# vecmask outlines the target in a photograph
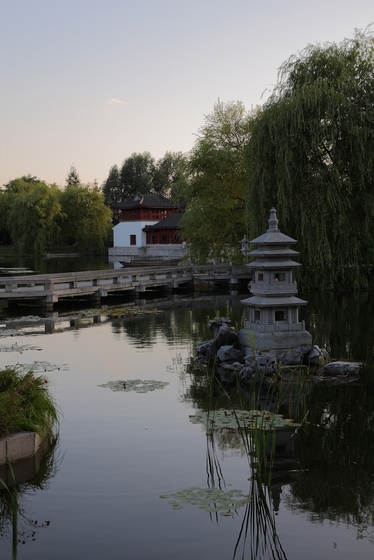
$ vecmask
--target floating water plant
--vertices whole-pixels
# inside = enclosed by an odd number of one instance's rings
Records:
[[[30,350],[35,350],[40,351],[43,349],[40,347],[26,344],[24,345],[20,345],[16,343],[9,345],[0,345],[0,352],[17,352],[21,353]]]
[[[158,389],[162,389],[170,383],[166,382],[152,380],[144,380],[136,379],[134,380],[122,380],[110,381],[105,384],[99,385],[97,386],[104,388],[109,388],[113,391],[122,391],[127,392],[134,391],[138,393],[144,393]]]
[[[284,419],[282,415],[266,411],[252,410],[248,411],[244,410],[229,410],[221,409],[216,411],[212,414],[204,411],[200,411],[194,415],[190,415],[190,422],[196,424],[200,423],[210,428],[227,428],[232,429],[243,428],[268,430],[272,430],[276,428],[283,428],[291,425],[296,427],[301,425],[296,423],[291,419]]]
[[[18,364],[17,367],[18,371],[25,373],[31,370],[36,374],[42,374],[47,372],[58,371],[69,371],[69,364],[53,364],[49,362],[45,361],[35,361],[31,364]]]
[[[242,507],[247,505],[250,497],[242,492],[241,490],[235,489],[224,491],[218,488],[206,488],[193,487],[171,494],[160,495],[160,498],[167,500],[174,510],[181,510],[185,504],[195,505],[204,510],[210,513],[218,513],[223,516],[232,517],[237,510]]]

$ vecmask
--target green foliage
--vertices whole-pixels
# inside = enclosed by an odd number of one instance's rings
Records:
[[[374,48],[372,31],[356,31],[353,39],[337,44],[309,46],[298,55],[292,57],[281,66],[277,85],[255,120],[248,150],[249,185],[248,198],[248,218],[252,235],[256,236],[264,231],[270,207],[276,206],[282,231],[297,239],[303,265],[301,279],[303,287],[365,287],[367,280],[363,265],[372,263],[374,241]]]
[[[73,164],[70,168],[69,174],[67,175],[66,182],[66,186],[78,185],[80,184],[80,180],[79,175]]]
[[[40,377],[35,377],[34,373],[30,371],[24,375],[20,373],[14,368],[7,368],[0,371],[0,437],[5,437],[13,433],[21,431],[33,431],[39,434],[43,438],[50,432],[54,422],[57,422],[58,416],[56,407],[53,398],[50,394],[46,378]]]
[[[40,254],[58,244],[75,244],[79,250],[92,253],[102,251],[105,245],[111,243],[111,211],[105,204],[103,195],[97,186],[81,185],[73,182],[62,191],[55,185],[49,185],[35,177],[28,176],[12,180],[5,187],[5,191],[0,191],[0,217],[4,215],[4,232],[0,231],[0,242],[9,236],[18,254]]]
[[[9,209],[6,223],[13,243],[19,254],[27,252],[37,254],[41,253],[57,241],[59,232],[57,221],[61,215],[61,208],[58,200],[59,192],[57,187],[48,185],[42,181],[36,180],[28,181],[23,178],[15,180],[8,184],[7,190]]]
[[[239,241],[246,231],[245,198],[247,179],[247,171],[244,159],[244,150],[249,139],[252,117],[245,109],[241,102],[225,102],[217,101],[211,114],[207,115],[203,126],[199,129],[189,162],[190,180],[177,188],[177,194],[187,202],[187,208],[182,222],[183,236],[187,243],[190,256],[194,263],[204,263],[210,259],[225,261],[240,258]]]
[[[0,190],[0,243],[1,245],[5,244],[8,245],[11,243],[11,239],[9,231],[7,227],[7,219],[9,212],[9,193],[3,190]]]
[[[161,193],[169,196],[173,194],[177,186],[184,183],[187,179],[187,159],[185,155],[179,152],[175,153],[171,152],[167,152],[157,163],[148,151],[143,153],[134,153],[124,161],[120,169],[115,165],[111,167],[107,178],[102,185],[102,190],[106,204],[118,203],[131,198],[138,192],[144,194]],[[117,216],[115,216],[114,221],[118,221]]]
[[[173,198],[177,195],[179,189],[188,182],[188,159],[186,155],[180,152],[166,152],[165,155],[156,162],[156,167],[153,179],[153,190],[164,194]]]
[[[121,194],[122,198],[119,202],[132,197],[136,192],[140,192],[143,194],[149,194],[152,190],[152,182],[155,170],[155,160],[148,151],[143,153],[134,153],[124,161],[120,170],[120,178]]]
[[[59,195],[59,200],[61,205],[62,213],[61,229],[64,242],[71,244],[76,244],[79,250],[91,252],[99,252],[103,249],[108,238],[108,232],[111,228],[111,211],[105,204],[103,195],[98,188],[91,188],[86,185],[72,185],[66,187]]]

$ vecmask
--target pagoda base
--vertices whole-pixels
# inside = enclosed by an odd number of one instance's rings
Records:
[[[312,347],[312,336],[307,330],[295,331],[259,332],[246,328],[242,328],[238,334],[238,341],[245,355],[252,355],[258,352],[266,352],[279,354],[301,346],[310,346],[310,350]]]

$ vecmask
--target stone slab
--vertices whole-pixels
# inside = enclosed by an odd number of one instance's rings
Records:
[[[7,456],[10,461],[16,461],[20,459],[26,458],[35,454],[36,449],[35,442],[35,433],[31,432],[19,432],[1,440],[0,441],[0,445],[5,445],[5,458],[0,453],[0,464],[5,464]],[[39,440],[40,443],[40,437]]]
[[[264,352],[265,351],[278,353],[282,351],[286,351],[303,345],[307,345],[312,349],[312,335],[307,331],[286,331],[263,333],[244,328],[239,331],[238,338],[238,342],[246,355],[251,354],[252,350]]]

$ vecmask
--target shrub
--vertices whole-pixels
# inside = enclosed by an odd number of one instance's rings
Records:
[[[34,431],[42,438],[46,436],[51,430],[53,425],[58,419],[57,409],[54,400],[49,391],[48,380],[41,376],[36,377],[32,371],[23,374],[15,368],[7,368],[0,371],[0,437],[5,437],[11,434],[21,431]]]

